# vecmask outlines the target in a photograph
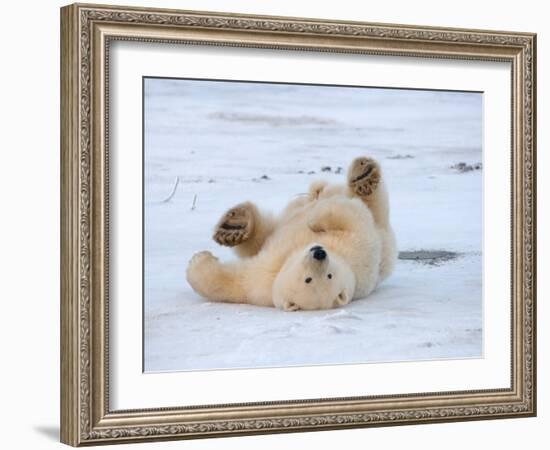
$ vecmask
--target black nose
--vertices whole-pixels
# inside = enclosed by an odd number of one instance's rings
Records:
[[[319,247],[314,249],[313,252],[313,257],[317,260],[321,261],[325,259],[327,255],[326,251],[323,248]]]

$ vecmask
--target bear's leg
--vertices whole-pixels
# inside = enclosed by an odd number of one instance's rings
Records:
[[[359,197],[368,206],[372,213],[376,224],[383,228],[389,227],[389,202],[388,195],[383,182],[381,170],[379,165],[374,159],[366,157],[359,157],[352,162],[348,171],[348,187],[351,193]]]
[[[272,306],[271,295],[271,284],[261,292],[256,285],[256,292],[248,292],[247,280],[256,278],[250,271],[253,266],[243,260],[235,263],[226,264],[222,263],[208,251],[204,251],[195,254],[191,259],[188,265],[186,273],[187,280],[192,287],[198,294],[212,301],[236,303],[245,303],[254,304],[262,306]]]
[[[379,229],[382,242],[382,247],[380,267],[379,271],[380,281],[386,278],[392,271],[395,265],[398,255],[395,236],[389,222],[389,200],[382,175],[380,167],[375,160],[367,157],[362,157],[354,160],[351,165],[348,172],[348,186],[351,192],[356,195],[367,205],[371,212],[375,222]]]
[[[275,220],[270,216],[262,214],[254,204],[250,202],[245,202],[230,209],[222,216],[215,228],[213,239],[219,244],[225,246],[233,247],[236,253],[242,257],[249,257],[258,253],[266,239],[275,227]]]

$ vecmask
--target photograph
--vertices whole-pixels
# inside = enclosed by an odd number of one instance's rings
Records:
[[[364,86],[279,83],[264,81],[143,77],[143,369],[144,373],[418,361],[483,358],[483,92]]]

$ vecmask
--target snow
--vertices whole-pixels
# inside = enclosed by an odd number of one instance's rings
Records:
[[[144,366],[146,372],[400,361],[482,357],[482,169],[462,173],[450,167],[458,163],[476,164],[482,161],[482,94],[474,93],[287,85],[147,78],[145,82],[144,123]],[[401,251],[442,250],[459,253],[457,258],[432,264],[400,259],[394,273],[368,297],[335,310],[286,312],[248,305],[211,303],[198,296],[184,279],[187,262],[196,251],[209,250],[224,261],[235,257],[229,249],[220,247],[211,240],[213,226],[227,208],[248,199],[265,209],[277,212],[316,178],[343,183],[348,163],[359,154],[375,157],[382,165],[390,193],[392,222]],[[166,202],[178,178],[180,182],[172,198]]]

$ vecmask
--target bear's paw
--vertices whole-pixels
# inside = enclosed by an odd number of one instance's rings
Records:
[[[381,178],[381,173],[379,165],[374,159],[366,157],[360,157],[353,161],[348,173],[348,184],[351,190],[358,196],[369,196],[376,190]]]
[[[246,241],[252,233],[254,222],[254,207],[249,203],[243,203],[232,208],[225,213],[220,220],[215,228],[213,237],[214,241],[221,245],[231,247],[238,245]]]

